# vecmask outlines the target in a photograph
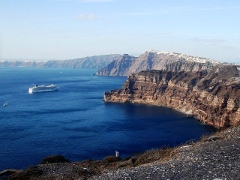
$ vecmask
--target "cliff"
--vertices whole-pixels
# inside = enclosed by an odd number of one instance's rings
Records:
[[[95,75],[100,76],[126,76],[128,75],[130,71],[130,67],[133,65],[136,60],[136,57],[132,56],[127,55],[129,54],[124,54],[123,56],[113,61],[105,67],[104,67],[96,72]]]
[[[123,85],[121,89],[103,93],[105,102],[119,102],[123,103],[127,102],[134,103],[141,103],[161,106],[165,106],[173,108],[184,113],[188,116],[194,116],[204,123],[214,126],[218,128],[232,126],[240,124],[240,75],[237,66],[229,65],[220,65],[215,67],[210,71],[206,70],[196,71],[170,71],[160,70],[142,71],[136,74],[132,74]]]
[[[59,60],[39,61],[8,61],[4,60],[0,61],[0,67],[39,67],[58,68],[90,68],[99,69],[107,65],[111,62],[114,61],[120,57],[122,56],[117,54],[113,54],[111,55],[107,55],[93,56],[82,58],[66,60]]]
[[[197,71],[206,69],[210,69],[219,63],[211,59],[199,57],[192,56],[179,53],[174,53],[159,51],[155,51],[149,50],[151,51],[147,51],[138,57],[128,56],[130,55],[125,55],[117,59],[110,64],[96,72],[96,75],[103,76],[120,76],[118,75],[127,76],[133,73],[139,72],[143,70],[155,70],[180,71]]]
[[[69,60],[50,61],[47,61],[44,65],[44,67],[59,68],[90,68],[99,69],[107,65],[113,61],[114,61],[120,57],[122,56],[117,54],[111,54],[113,55],[108,55],[94,56],[82,58]]]

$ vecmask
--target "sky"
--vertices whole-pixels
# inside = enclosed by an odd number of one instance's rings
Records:
[[[122,54],[126,53],[131,55],[138,56],[148,50],[156,50],[183,53],[185,54],[209,58],[222,62],[236,63],[240,65],[240,0],[234,0],[146,0],[0,0],[0,60],[57,60],[79,58],[88,56],[99,55],[114,54],[112,53]]]

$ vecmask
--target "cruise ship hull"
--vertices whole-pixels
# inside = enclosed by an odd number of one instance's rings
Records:
[[[37,85],[33,87],[30,87],[28,93],[29,91],[29,94],[37,93],[48,92],[58,91],[59,89],[59,87],[55,85],[52,84],[48,86],[43,85],[37,86]]]

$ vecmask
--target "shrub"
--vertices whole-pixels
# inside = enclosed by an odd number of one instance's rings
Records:
[[[149,150],[140,155],[136,156],[136,157],[133,162],[134,166],[140,165],[143,164],[148,163],[159,160],[164,160],[170,158],[174,153],[174,148],[165,148],[161,149],[155,149]]]
[[[104,158],[103,162],[106,163],[110,163],[119,161],[122,159],[120,157],[112,156],[108,156]]]
[[[60,155],[52,155],[54,156],[50,156],[43,159],[40,163],[41,164],[56,163],[62,163],[71,162],[69,160],[64,157]]]

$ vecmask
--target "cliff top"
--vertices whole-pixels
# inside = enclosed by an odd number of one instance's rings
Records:
[[[215,66],[222,63],[216,61],[212,59],[188,55],[182,53],[170,52],[151,50],[149,50],[144,52],[144,53],[137,57],[131,57],[125,54],[124,56],[116,60],[105,67],[97,71],[95,75],[102,76],[128,76],[133,73],[139,72],[143,70],[151,70],[155,69],[156,70],[179,71],[197,71],[205,69],[210,69]]]
[[[192,62],[205,63],[209,63],[207,62],[214,64],[219,64],[220,62],[214,60],[209,58],[205,58],[201,57],[188,55],[180,53],[172,52],[163,51],[153,50],[149,50],[145,52],[150,53],[154,53],[158,55],[163,55],[174,56],[180,59],[180,60],[184,60]]]

